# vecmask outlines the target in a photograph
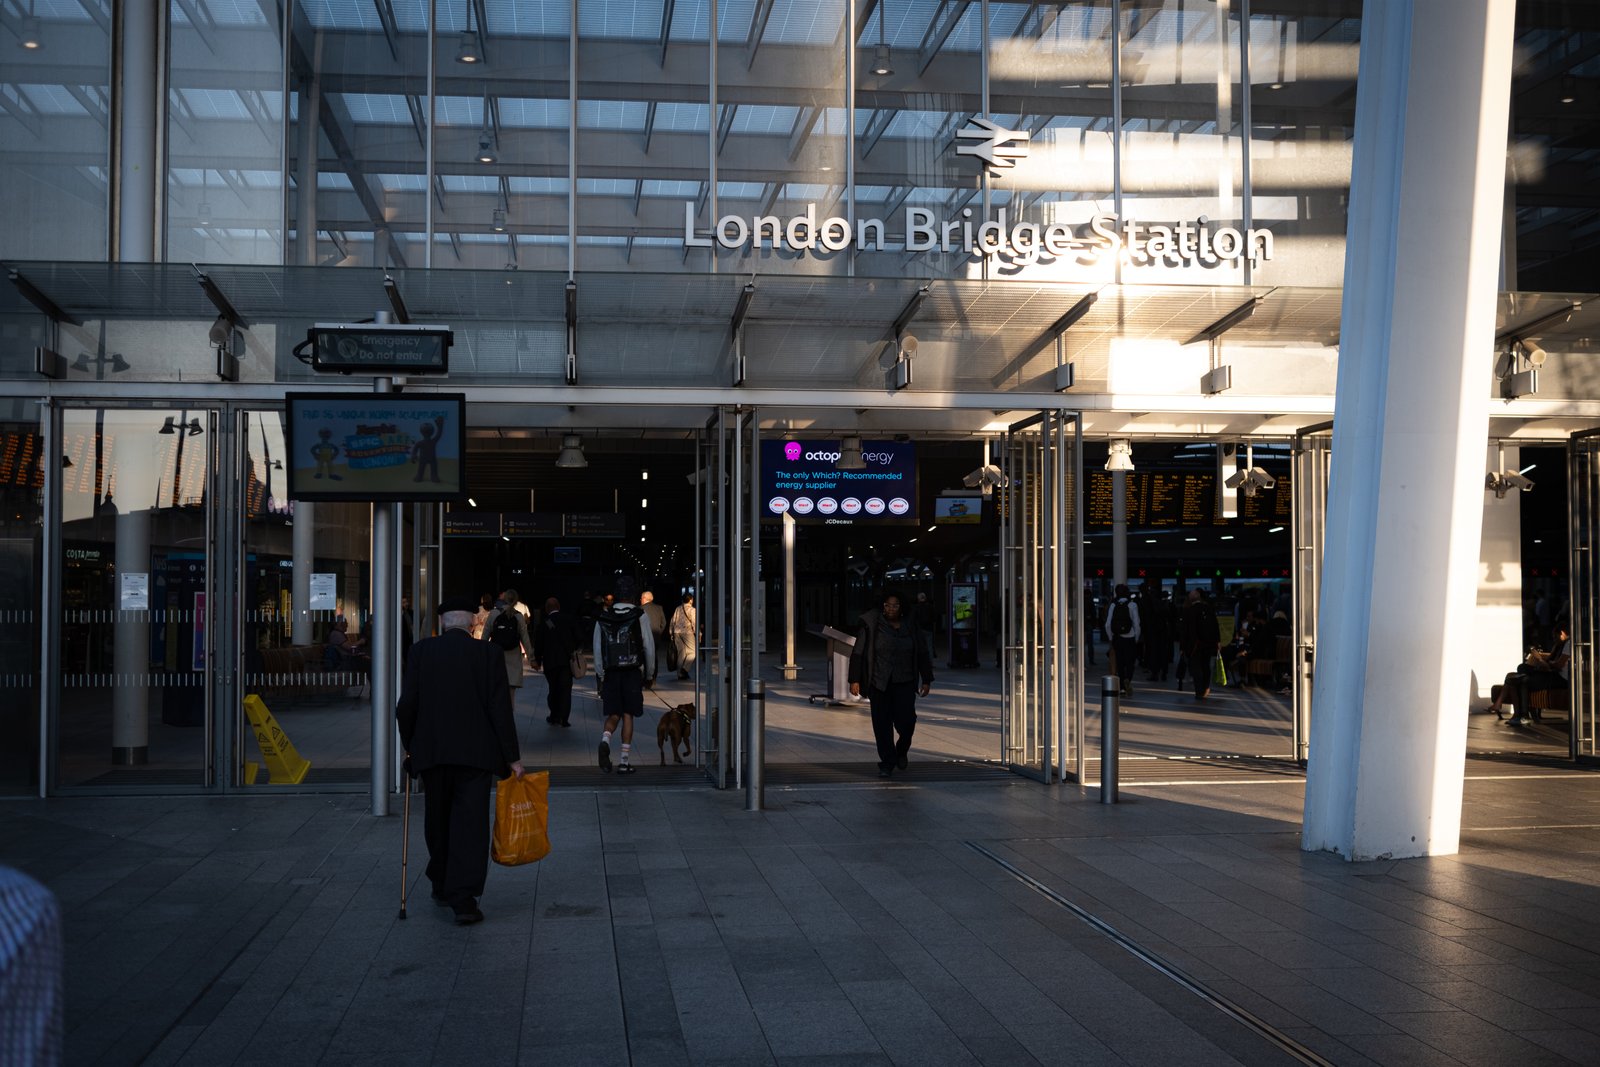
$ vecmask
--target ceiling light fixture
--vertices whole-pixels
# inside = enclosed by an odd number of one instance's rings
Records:
[[[494,164],[497,160],[497,154],[495,150],[495,138],[489,129],[485,128],[480,134],[478,150],[476,157],[477,161],[484,164]]]
[[[882,77],[892,76],[894,72],[891,63],[891,53],[885,37],[885,0],[879,0],[878,11],[879,40],[875,49],[875,59],[871,70],[872,74]]]
[[[567,435],[562,438],[562,445],[555,466],[562,469],[579,469],[586,468],[588,464],[582,448],[581,436],[576,435]]]
[[[474,32],[472,14],[473,0],[465,0],[466,14],[466,26],[461,35],[456,58],[457,63],[472,64],[481,62],[482,56],[479,46],[478,35]]]
[[[1560,102],[1565,105],[1573,104],[1576,100],[1577,88],[1577,81],[1575,77],[1569,74],[1562,77],[1560,81]]]
[[[506,229],[506,214],[504,209],[498,207],[494,209],[492,217],[492,228],[495,233],[504,233]]]
[[[40,19],[34,12],[33,0],[29,0],[27,17],[22,22],[21,44],[24,49],[35,51],[42,48],[42,23]]]

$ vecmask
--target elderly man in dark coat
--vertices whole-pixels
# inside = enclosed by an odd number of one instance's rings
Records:
[[[477,903],[485,888],[489,847],[489,800],[493,780],[523,773],[503,655],[497,646],[471,638],[475,606],[471,600],[450,598],[440,605],[441,635],[415,643],[407,660],[396,716],[410,771],[421,776],[425,795],[425,837],[429,853],[427,872],[435,902],[453,908],[457,924],[467,925],[484,919]]]

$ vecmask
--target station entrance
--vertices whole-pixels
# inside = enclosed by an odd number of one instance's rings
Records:
[[[389,536],[399,563],[397,648],[429,631],[425,610],[444,592],[497,593],[514,586],[535,614],[552,594],[573,612],[621,569],[645,579],[668,614],[690,593],[697,599],[696,659],[683,678],[663,670],[636,743],[637,761],[682,785],[744,786],[751,754],[746,697],[752,679],[767,685],[764,757],[775,782],[870,778],[873,755],[866,707],[833,698],[825,627],[848,636],[886,586],[930,605],[938,682],[918,710],[917,773],[932,778],[1013,777],[1092,784],[1098,779],[1098,678],[1106,670],[1093,553],[1100,542],[1084,498],[1101,465],[1103,441],[1085,441],[1081,414],[1051,408],[974,432],[842,411],[704,407],[679,411],[670,427],[566,426],[537,408],[471,430],[472,460],[484,474],[468,506],[399,505]],[[50,724],[41,741],[53,791],[362,788],[371,777],[372,634],[378,631],[373,560],[381,545],[368,505],[288,501],[282,412],[270,403],[170,406],[104,402],[55,405],[49,429],[64,458],[55,490],[39,494],[43,528],[60,531],[35,559],[62,610],[44,621]],[[1188,753],[1219,761],[1242,754],[1241,730],[1273,743],[1259,754],[1303,765],[1309,740],[1320,558],[1332,438],[1326,424],[1278,441],[1293,497],[1292,551],[1282,559],[1293,600],[1287,694],[1260,685],[1226,713],[1199,711],[1137,678],[1136,698],[1124,704],[1123,755],[1155,760],[1184,755],[1168,730],[1180,719],[1206,738]],[[839,441],[850,436],[915,443],[922,473],[909,525],[783,524],[764,491],[762,449],[789,439]],[[1596,703],[1592,674],[1597,576],[1588,558],[1595,531],[1598,435],[1580,431],[1568,445],[1570,506],[1559,566],[1548,567],[1534,538],[1523,578],[1551,585],[1554,612],[1568,603],[1575,635],[1571,712],[1551,708],[1540,731],[1489,730],[1479,750],[1594,758]],[[542,678],[529,670],[518,703],[529,760],[599,777],[589,730],[548,731]],[[685,704],[695,708],[683,765],[653,743],[658,716]],[[531,472],[552,469],[574,435],[588,458],[559,485]],[[936,509],[962,493],[975,498],[978,523],[941,523]],[[951,595],[959,586],[974,633],[956,632]],[[289,742],[295,758],[269,762],[260,738]],[[600,714],[591,682],[579,684],[575,706]],[[784,530],[793,529],[795,579],[788,578]],[[1541,466],[1541,489],[1563,481]],[[245,709],[255,695],[268,718]]]

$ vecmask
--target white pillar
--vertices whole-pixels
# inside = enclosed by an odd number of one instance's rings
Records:
[[[1364,9],[1328,523],[1315,674],[1303,846],[1356,860],[1454,853],[1459,844],[1471,632],[1477,585],[1488,397],[1496,299],[1515,0],[1372,0]]]
[[[1473,710],[1483,709],[1491,700],[1491,687],[1501,682],[1504,676],[1519,663],[1523,655],[1523,595],[1521,525],[1522,492],[1514,490],[1499,499],[1491,492],[1483,492],[1482,525],[1476,606],[1470,643],[1471,703]],[[1489,445],[1484,470],[1500,470],[1501,457],[1496,446]],[[1507,446],[1503,456],[1506,469],[1520,468],[1519,449]]]
[[[122,261],[145,262],[159,260],[157,224],[160,213],[159,189],[165,188],[159,170],[158,146],[164,83],[161,48],[162,5],[154,0],[127,0],[119,5],[117,49],[120,75],[116,86],[118,127],[117,216],[117,258]]]

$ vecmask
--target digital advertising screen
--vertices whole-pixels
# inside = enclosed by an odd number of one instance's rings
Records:
[[[762,442],[761,473],[763,497],[762,521],[779,523],[786,512],[798,523],[816,525],[917,525],[917,463],[913,443],[889,440],[863,440],[862,448],[865,470],[840,470],[836,468],[841,442],[834,440],[766,440]]]
[[[457,500],[465,498],[465,397],[461,394],[420,395],[339,393],[292,393],[286,395],[286,426],[291,499],[391,502]]]
[[[938,524],[976,524],[981,522],[983,497],[979,494],[941,495],[935,499],[934,522]]]

